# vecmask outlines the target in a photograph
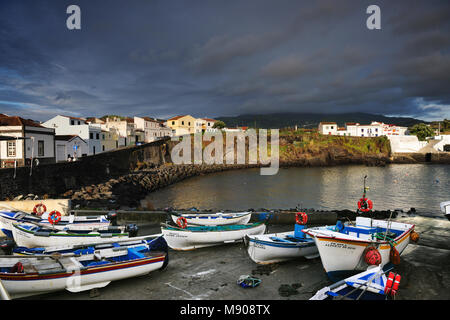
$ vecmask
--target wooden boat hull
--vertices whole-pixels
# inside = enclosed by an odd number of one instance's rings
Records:
[[[172,219],[175,224],[180,216],[185,218],[189,226],[190,225],[217,226],[222,225],[242,224],[246,224],[250,221],[251,217],[251,212],[245,212],[241,213],[225,213],[203,214],[198,214],[194,213],[190,214],[171,214]]]
[[[276,241],[270,238],[272,237],[283,238],[287,236],[294,236],[294,231],[290,232],[279,233],[259,235],[246,235],[245,240],[247,247],[247,252],[252,261],[259,264],[268,264],[280,262],[303,257],[309,259],[318,257],[318,250],[313,239],[309,239],[309,241],[301,242],[286,242]]]
[[[129,237],[128,233],[113,233],[102,237],[99,233],[92,232],[87,234],[80,234],[64,232],[52,232],[48,235],[42,236],[28,230],[21,225],[15,225],[14,223],[12,231],[13,237],[17,245],[30,248],[43,247],[50,247],[70,245],[79,245],[97,243],[107,243],[119,240],[128,239]]]
[[[223,229],[217,229],[217,231],[194,231],[193,227],[188,227],[184,229],[179,228],[167,227],[161,226],[162,233],[170,248],[177,250],[188,250],[219,245],[243,240],[244,236],[247,235],[263,234],[266,229],[266,225],[261,222],[250,225],[244,225],[239,230],[240,225],[235,225],[236,229],[232,230],[223,231]]]
[[[364,261],[363,255],[367,247],[377,245],[377,249],[381,256],[381,266],[383,267],[390,262],[390,256],[391,246],[388,241],[379,241],[375,242],[368,239],[364,239],[349,235],[344,235],[338,232],[330,230],[334,226],[321,227],[305,229],[304,232],[314,238],[318,249],[323,266],[328,275],[332,279],[341,279],[346,276],[356,272],[365,270],[368,266]],[[395,222],[391,222],[390,225],[393,229],[404,230],[400,235],[395,238],[393,245],[400,254],[402,253],[410,241],[410,234],[414,229],[414,225]],[[388,221],[374,220],[367,218],[357,218],[357,222],[372,223],[379,226],[386,226]]]

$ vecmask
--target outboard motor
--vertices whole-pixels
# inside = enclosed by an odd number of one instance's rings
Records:
[[[109,211],[107,215],[107,219],[110,221],[112,226],[117,226],[117,214],[118,216],[117,212],[113,211]]]
[[[129,237],[136,237],[138,233],[138,226],[135,224],[129,224],[125,227],[125,231],[129,233]]]
[[[16,245],[14,241],[15,240],[8,239],[7,240],[1,241],[0,244],[0,250],[6,255],[12,255],[14,249]]]

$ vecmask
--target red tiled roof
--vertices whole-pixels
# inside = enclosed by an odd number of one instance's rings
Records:
[[[187,115],[179,115],[181,116],[176,116],[169,119],[166,121],[172,120],[176,120],[186,116],[189,116]]]
[[[320,124],[336,124],[336,122],[320,122]]]
[[[24,119],[18,116],[9,116],[2,114],[0,116],[0,126],[25,126],[40,127],[44,128],[41,124],[33,120],[29,119]]]
[[[211,122],[215,122],[218,120],[207,118],[202,118],[202,120],[205,120]]]

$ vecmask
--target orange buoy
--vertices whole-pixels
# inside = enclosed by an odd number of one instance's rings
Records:
[[[367,247],[365,251],[364,258],[365,262],[369,265],[380,265],[382,260],[380,252],[374,247]]]
[[[38,203],[40,204],[36,204],[33,209],[33,213],[36,215],[41,216],[45,211],[46,213],[47,208],[46,207],[43,203]]]
[[[362,199],[361,197],[359,201],[358,202],[358,209],[363,212],[367,212],[371,210],[372,210],[373,206],[373,202],[370,200],[364,197]]]
[[[398,291],[401,278],[401,277],[398,273],[395,277],[392,287],[391,291],[391,295],[394,296],[397,292]]]
[[[296,223],[300,225],[305,225],[307,223],[308,219],[308,214],[307,216],[306,212],[297,212],[296,215]]]
[[[53,210],[55,211],[50,212],[49,216],[48,217],[48,221],[53,225],[58,224],[61,219],[61,215],[59,211]]]
[[[185,217],[179,217],[176,222],[179,227],[184,229],[184,227],[185,229],[187,225],[187,221]]]
[[[417,243],[419,241],[419,237],[420,238],[418,233],[414,231],[413,230],[410,234],[410,238],[412,242],[413,241],[415,243]]]
[[[389,274],[387,278],[386,284],[384,292],[386,295],[391,293],[392,286],[394,282],[395,274],[393,272],[389,272]]]

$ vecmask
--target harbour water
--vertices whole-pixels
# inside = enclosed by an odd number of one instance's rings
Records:
[[[360,165],[325,167],[308,167],[280,168],[278,174],[271,176],[260,176],[260,169],[249,169],[223,172],[191,178],[151,193],[144,199],[157,208],[172,207],[176,208],[221,209],[237,209],[241,210],[265,208],[269,209],[301,207],[328,210],[356,209],[357,201],[361,198],[363,190],[363,178],[367,174],[368,198],[374,202],[374,210],[400,209],[407,210],[414,207],[419,214],[432,215],[441,215],[439,202],[450,200],[450,170],[447,165],[398,164],[382,167],[371,167]]]

